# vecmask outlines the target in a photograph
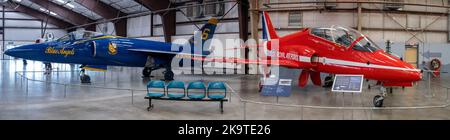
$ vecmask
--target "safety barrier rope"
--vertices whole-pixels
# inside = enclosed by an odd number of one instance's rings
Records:
[[[320,109],[328,109],[349,110],[399,110],[420,109],[425,109],[442,108],[446,108],[450,106],[450,104],[447,100],[445,104],[441,105],[427,106],[401,107],[343,107],[321,106],[305,105],[291,104],[287,104],[273,103],[257,101],[245,99],[236,92],[229,84],[225,82],[225,86],[226,85],[228,89],[230,89],[232,94],[230,96],[234,94],[238,97],[240,102],[246,103],[250,103],[264,105],[280,106],[289,107],[303,108]],[[70,86],[76,86],[94,88],[105,89],[118,90],[131,91],[133,95],[134,90],[135,91],[148,91],[146,90],[137,89],[125,88],[116,88],[100,86],[90,85],[76,84],[72,84],[56,82],[40,80],[33,79],[29,78],[22,74],[20,73],[29,72],[45,72],[43,71],[16,71],[15,73],[25,79],[29,81],[48,83],[58,85],[64,85],[65,87]],[[447,89],[448,90],[450,89],[449,87],[438,85],[439,86]],[[57,71],[60,72],[72,72],[70,71]],[[448,96],[448,91],[447,94]]]

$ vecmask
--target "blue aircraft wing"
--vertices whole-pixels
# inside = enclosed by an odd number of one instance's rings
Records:
[[[199,54],[187,53],[175,51],[166,51],[154,50],[150,48],[148,49],[128,49],[126,50],[138,52],[152,53],[167,54],[181,55],[192,56],[196,56],[201,57],[210,55],[208,54]]]

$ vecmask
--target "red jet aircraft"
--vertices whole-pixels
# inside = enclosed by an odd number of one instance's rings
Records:
[[[334,26],[327,28],[307,28],[295,33],[281,37],[277,35],[267,12],[263,12],[262,21],[263,39],[265,39],[264,50],[267,56],[267,60],[244,60],[232,58],[232,60],[223,58],[205,58],[202,60],[220,62],[228,62],[252,64],[258,64],[275,65],[295,69],[303,69],[298,79],[299,87],[305,87],[310,76],[314,85],[322,86],[320,73],[339,74],[363,75],[367,79],[379,81],[382,86],[389,87],[397,86],[406,87],[413,86],[413,83],[422,79],[422,71],[418,69],[394,56],[387,53],[376,45],[373,41],[363,34],[353,29],[338,26]],[[385,90],[383,96],[377,95],[374,99],[374,105],[381,108],[385,95]],[[279,47],[273,47],[272,44],[279,44]]]

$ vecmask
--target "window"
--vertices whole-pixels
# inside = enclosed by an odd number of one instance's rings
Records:
[[[194,6],[192,5],[197,5],[200,3],[196,2],[192,2],[190,3],[186,3],[186,6],[188,6],[186,9],[186,14],[188,18],[196,18],[201,16],[201,7],[199,6]]]
[[[365,36],[362,40],[355,44],[356,45],[352,48],[355,50],[357,50],[367,52],[374,52],[378,50],[380,50],[380,48],[368,38],[366,37]]]
[[[334,30],[334,35],[333,33],[335,41],[335,42],[343,46],[348,47],[350,46],[353,41],[353,40],[350,34],[344,30],[338,29],[336,30]]]
[[[71,38],[70,34],[68,34],[62,37],[57,40],[59,42],[65,42],[71,40]]]
[[[289,26],[302,26],[302,13],[300,12],[289,12],[289,16],[288,23]]]
[[[330,41],[334,42],[333,38],[332,37],[331,30],[326,28],[313,28],[311,32],[312,34],[325,39]]]
[[[404,6],[403,4],[399,4],[399,3],[403,3],[405,1],[403,0],[386,0],[386,2],[395,2],[393,3],[384,4],[384,9],[387,10],[399,10],[405,7]]]
[[[217,11],[216,16],[223,16],[225,12],[225,3],[220,3],[218,4],[217,5],[217,9],[218,7]],[[217,0],[220,1],[224,1],[222,0]]]
[[[207,16],[220,16],[224,14],[225,6],[225,4],[223,3],[209,4],[207,3],[211,3],[220,2],[224,0],[205,0],[205,2],[203,2],[207,5],[204,5],[204,15]]]
[[[186,8],[186,13],[187,17],[193,17],[193,6],[192,8],[193,3],[188,3],[185,5],[189,7]]]
[[[323,3],[326,2],[335,2],[338,0],[315,0],[320,3],[316,3],[316,7],[317,6],[323,7],[327,9],[332,9],[336,7],[337,7],[337,3]]]
[[[205,14],[205,16],[210,15],[215,16],[217,12],[216,10],[217,6],[217,4],[209,4],[207,3],[217,2],[217,0],[206,0],[205,3],[206,5],[204,6],[205,10],[204,16]]]

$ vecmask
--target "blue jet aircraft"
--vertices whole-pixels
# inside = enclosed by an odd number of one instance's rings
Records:
[[[216,18],[211,18],[199,31],[202,42],[199,46],[194,46],[194,35],[185,45],[170,43],[136,39],[106,35],[100,33],[84,31],[77,31],[69,33],[55,41],[48,42],[37,44],[26,45],[6,50],[5,54],[13,57],[44,62],[58,63],[81,64],[81,74],[80,78],[83,83],[89,83],[90,79],[88,75],[84,74],[85,70],[106,71],[107,66],[144,67],[143,72],[143,77],[149,77],[154,70],[165,68],[164,75],[164,80],[173,80],[174,74],[172,71],[171,64],[174,57],[179,54],[207,56],[211,53],[204,43],[213,37],[218,21]],[[192,51],[187,53],[180,47],[174,47],[178,50],[173,49],[174,46],[184,46],[189,45]],[[193,52],[195,47],[201,47],[200,51]]]

